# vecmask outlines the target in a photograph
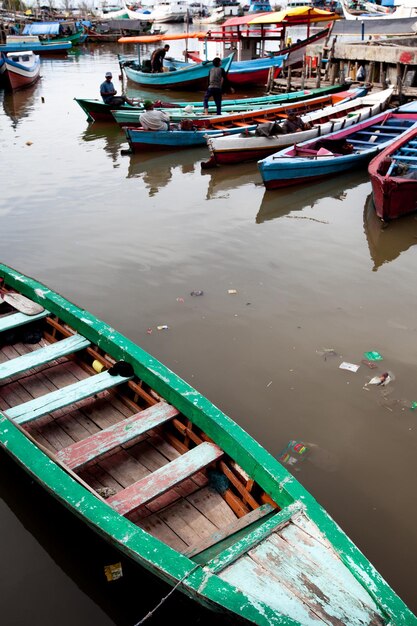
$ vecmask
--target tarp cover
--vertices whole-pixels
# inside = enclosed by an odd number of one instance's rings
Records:
[[[25,26],[22,34],[27,35],[59,35],[60,22],[38,22],[36,23],[28,24]]]

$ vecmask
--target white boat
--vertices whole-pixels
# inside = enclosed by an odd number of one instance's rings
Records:
[[[310,124],[312,128],[294,133],[282,134],[269,134],[266,126],[264,135],[244,131],[238,135],[219,135],[205,138],[212,156],[204,167],[225,164],[233,164],[262,159],[290,145],[318,137],[351,126],[383,111],[387,106],[395,88],[391,87],[383,91],[346,101],[320,109],[315,110],[302,116],[303,122]]]
[[[142,14],[144,15],[148,15],[151,20],[155,23],[173,23],[186,21],[188,15],[191,15],[188,4],[185,0],[160,0],[152,6],[148,7],[149,11],[145,9]]]
[[[4,55],[3,76],[7,87],[14,91],[20,89],[30,86],[38,80],[40,75],[40,57],[32,51],[25,51],[21,52],[11,52]]]
[[[371,2],[364,2],[360,0],[340,0],[345,20],[363,20],[386,19],[396,19],[407,18],[417,16],[417,0],[411,0],[404,2],[392,11],[387,12],[383,12],[376,9],[377,5]]]

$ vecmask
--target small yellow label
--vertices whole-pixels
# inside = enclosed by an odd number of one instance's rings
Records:
[[[123,576],[122,567],[121,563],[119,561],[119,563],[108,565],[104,567],[104,571],[106,578],[108,582],[111,582],[120,578]]]

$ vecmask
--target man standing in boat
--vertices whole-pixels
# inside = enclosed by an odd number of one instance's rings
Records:
[[[164,47],[158,48],[152,53],[151,58],[151,69],[152,73],[161,73],[163,70],[163,61],[167,52],[171,48],[167,43]]]
[[[220,57],[215,57],[213,60],[213,66],[209,73],[209,82],[207,91],[206,91],[203,104],[204,108],[204,114],[208,115],[208,101],[211,96],[216,104],[216,109],[217,115],[221,115],[222,93],[226,86],[227,80],[227,76],[225,70],[221,66],[221,61]],[[233,93],[235,89],[231,88],[230,91]]]
[[[104,103],[117,108],[118,107],[126,103],[133,105],[133,102],[125,96],[116,96],[117,92],[112,81],[112,72],[106,72],[105,77],[105,81],[101,84],[100,89],[100,94]]]

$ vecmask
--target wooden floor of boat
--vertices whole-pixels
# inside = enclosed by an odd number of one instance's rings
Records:
[[[237,517],[217,490],[211,487],[205,472],[200,472],[128,515],[130,520],[178,551],[193,553],[193,547],[200,544],[218,530],[236,521]],[[67,447],[125,419],[135,413],[110,391],[104,391],[92,397],[46,415],[24,425],[25,429],[41,444],[55,454]],[[152,429],[131,443],[124,444],[77,471],[79,477],[100,493],[107,487],[111,493],[117,493],[180,456],[179,452]],[[28,370],[11,379],[0,381],[0,410],[4,411],[87,378],[89,374],[74,361],[63,356],[42,368]],[[0,364],[49,344],[43,338],[40,343],[31,345],[22,343],[3,346],[0,350]]]

